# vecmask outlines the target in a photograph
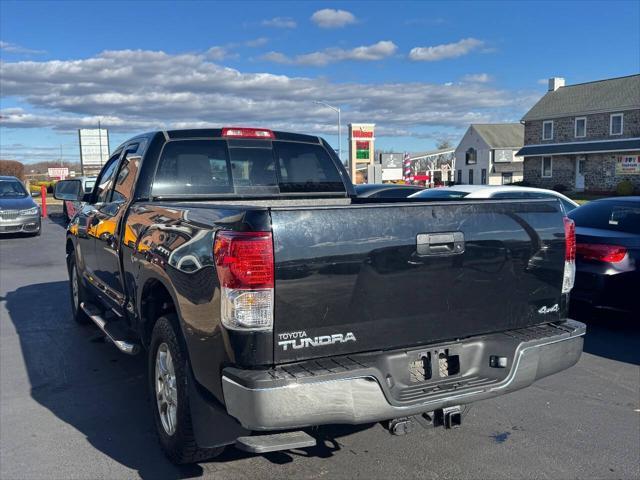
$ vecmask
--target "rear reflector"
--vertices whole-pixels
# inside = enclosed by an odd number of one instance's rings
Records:
[[[240,127],[232,127],[228,128],[222,128],[222,136],[225,137],[250,138],[254,138],[271,139],[275,138],[273,131],[266,129],[244,128]]]
[[[214,247],[214,256],[221,289],[221,314],[222,322],[228,329],[243,330],[271,330],[273,326],[274,261],[272,236],[271,232],[245,232],[217,231]]]
[[[564,216],[565,244],[565,259],[563,279],[562,292],[564,294],[569,293],[574,285],[576,268],[575,265],[576,247],[575,226],[574,221]]]
[[[589,260],[612,263],[616,263],[623,260],[627,253],[627,249],[622,246],[598,244],[589,244],[581,243],[577,245],[577,256],[585,260]]]

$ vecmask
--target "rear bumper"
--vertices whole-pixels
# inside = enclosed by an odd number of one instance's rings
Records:
[[[578,361],[582,351],[583,339],[586,329],[584,324],[570,320],[562,323],[528,328],[468,339],[462,342],[401,352],[380,353],[368,362],[361,356],[339,357],[266,371],[244,370],[228,368],[223,371],[223,391],[227,411],[246,428],[252,430],[276,430],[335,423],[350,424],[368,423],[417,414],[450,406],[466,404],[519,390],[539,379],[570,367]],[[400,371],[392,363],[411,361],[428,351],[437,353],[445,350],[460,353],[461,364],[466,364],[459,374],[444,378],[434,378],[404,386]],[[508,358],[508,368],[489,368],[489,358],[494,355]]]

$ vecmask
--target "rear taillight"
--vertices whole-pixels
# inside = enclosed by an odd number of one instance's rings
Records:
[[[222,129],[222,136],[225,137],[250,138],[256,138],[273,139],[274,135],[272,131],[267,129],[246,128],[242,127],[228,127]]]
[[[612,263],[616,263],[623,260],[627,253],[627,249],[622,246],[598,244],[589,244],[581,243],[577,245],[577,255],[580,259],[589,260]]]
[[[223,325],[227,328],[238,330],[271,330],[273,326],[274,294],[274,260],[272,236],[271,232],[244,232],[218,231],[214,242],[214,256],[221,289],[221,316]]]
[[[574,285],[576,267],[575,266],[576,246],[575,227],[575,223],[567,217],[564,217],[565,243],[565,256],[563,280],[562,289],[562,293],[569,293]]]

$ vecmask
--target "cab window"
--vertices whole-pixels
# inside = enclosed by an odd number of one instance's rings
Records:
[[[95,187],[96,203],[104,203],[109,201],[111,191],[118,163],[119,153],[110,158],[110,159],[102,171],[97,184]]]

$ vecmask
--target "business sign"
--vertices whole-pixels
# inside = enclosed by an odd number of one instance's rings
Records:
[[[383,169],[393,169],[402,168],[403,157],[403,153],[381,153],[380,156],[380,162]]]
[[[375,124],[349,124],[349,170],[352,180],[357,183],[356,171],[362,166],[366,167],[374,161],[374,143],[375,139],[374,130]]]
[[[78,129],[79,136],[80,156],[83,172],[87,173],[86,170],[93,171],[99,171],[109,158],[109,138],[107,129]]]
[[[48,168],[48,176],[51,178],[57,178],[61,180],[64,180],[68,175],[69,177],[69,169],[65,167],[59,167],[57,168]]]
[[[616,161],[615,172],[616,175],[640,175],[640,156],[621,156],[617,157]]]
[[[514,151],[510,149],[495,149],[494,152],[494,163],[503,163],[512,162],[514,159]]]

